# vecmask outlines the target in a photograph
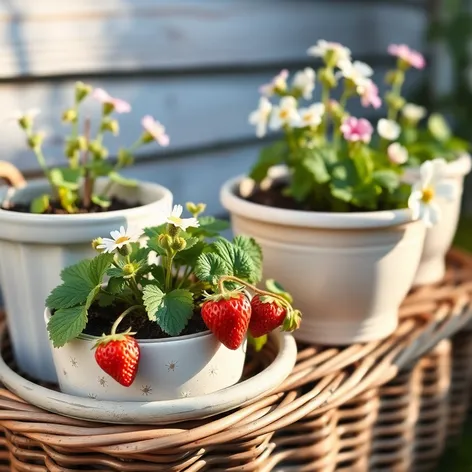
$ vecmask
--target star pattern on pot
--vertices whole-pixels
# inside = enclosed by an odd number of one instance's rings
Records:
[[[99,381],[100,386],[105,387],[106,387],[107,383],[107,380],[103,376],[98,378],[98,383]]]
[[[141,389],[142,394],[146,396],[150,395],[152,391],[152,389],[150,385],[144,385]]]
[[[166,364],[167,369],[168,367],[168,372],[172,371],[176,371],[175,370],[178,364],[178,361],[174,361],[172,360]]]
[[[190,391],[183,391],[181,392],[181,396],[182,398],[186,398],[190,397],[190,393],[191,395]]]
[[[209,370],[210,376],[216,376],[218,373],[218,369],[216,367],[212,366],[210,366],[210,372]]]
[[[72,366],[73,367],[77,368],[78,367],[78,363],[76,359],[72,357],[70,357],[70,362]]]
[[[92,393],[89,393],[88,396],[90,399],[96,399],[97,397],[97,395]]]

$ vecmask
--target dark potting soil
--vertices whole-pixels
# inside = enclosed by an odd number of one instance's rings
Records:
[[[111,205],[105,209],[95,204],[91,204],[90,208],[86,209],[83,204],[84,203],[79,201],[78,210],[75,214],[99,213],[106,212],[130,209],[142,206],[142,204],[138,202],[134,203],[130,203],[116,197],[113,197],[111,201]],[[50,206],[43,214],[50,214],[61,215],[68,214],[61,206],[59,201],[51,201]],[[30,204],[15,204],[15,203],[7,208],[2,208],[8,211],[26,213],[30,213]]]
[[[88,311],[88,322],[84,331],[84,334],[96,336],[101,336],[104,334],[110,334],[113,323],[118,317],[128,306],[119,304],[101,308],[98,304],[94,304]],[[132,332],[136,332],[135,339],[160,339],[172,337],[161,330],[157,323],[149,320],[142,312],[137,311],[126,316],[118,326],[117,332],[123,332],[130,328]],[[189,321],[186,327],[179,336],[199,333],[208,330],[202,318],[199,309]]]
[[[250,196],[245,198],[250,202],[272,207],[284,209],[307,211],[311,211],[312,209],[308,203],[299,202],[289,196],[284,195],[284,189],[288,186],[283,182],[279,182],[275,181],[270,188],[264,190],[257,187],[254,192]]]

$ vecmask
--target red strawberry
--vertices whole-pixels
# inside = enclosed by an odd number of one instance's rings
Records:
[[[132,384],[135,379],[137,373],[140,356],[140,350],[139,345],[134,337],[127,335],[112,335],[103,337],[97,342],[95,354],[95,359],[100,368],[123,386],[128,387]]]
[[[287,313],[287,309],[279,302],[274,297],[255,295],[251,302],[252,314],[249,329],[250,334],[255,338],[265,335],[269,333],[284,323]]]
[[[201,314],[206,325],[222,344],[224,344],[228,349],[235,350],[241,345],[246,335],[251,315],[251,306],[249,301],[245,295],[241,293],[234,293],[224,298],[223,294],[220,298],[211,298],[202,305]]]

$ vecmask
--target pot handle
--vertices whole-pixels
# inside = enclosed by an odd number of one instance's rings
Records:
[[[0,161],[0,180],[4,180],[9,186],[16,188],[20,188],[26,186],[26,181],[24,177],[20,171],[12,164],[8,162],[4,161]]]

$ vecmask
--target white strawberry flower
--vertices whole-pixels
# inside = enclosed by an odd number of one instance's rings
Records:
[[[270,129],[277,130],[286,125],[293,126],[298,126],[300,121],[300,117],[297,108],[297,102],[294,97],[291,96],[281,97],[281,99],[278,106],[273,107],[273,109],[270,121]]]
[[[184,208],[180,205],[174,205],[171,214],[167,217],[166,222],[185,231],[190,227],[199,227],[199,223],[197,219],[193,217],[189,218],[181,218],[182,213]]]
[[[338,61],[345,60],[349,60],[351,56],[351,52],[349,48],[346,47],[339,43],[333,42],[329,42],[322,39],[318,41],[316,45],[312,46],[307,50],[307,54],[311,56],[325,58],[328,53],[334,53]]]
[[[275,76],[270,83],[262,85],[259,89],[259,91],[263,96],[269,97],[273,95],[277,91],[282,92],[286,91],[287,87],[287,80],[289,76],[289,70],[283,69],[280,73]]]
[[[135,231],[132,231],[121,226],[119,230],[115,230],[110,232],[111,238],[101,238],[100,244],[96,246],[96,250],[101,250],[105,253],[111,253],[118,249],[119,249],[128,244],[136,242],[140,239],[141,234]]]
[[[269,100],[265,97],[261,97],[259,101],[259,105],[257,110],[253,111],[249,116],[249,123],[256,127],[256,136],[260,138],[264,137],[267,131],[267,127],[271,111],[272,111],[272,105]]]
[[[438,204],[438,200],[452,201],[455,197],[457,192],[456,186],[448,182],[443,179],[447,162],[443,159],[436,159],[431,161],[427,161],[422,164],[420,168],[420,179],[412,187],[412,191],[408,201],[408,206],[412,211],[413,218],[422,220],[428,229],[438,223],[441,217],[441,210]]]
[[[426,116],[427,112],[426,108],[412,103],[408,103],[403,106],[402,112],[403,116],[408,120],[414,123],[418,122]]]
[[[296,125],[298,127],[307,127],[316,128],[321,122],[323,116],[325,112],[325,107],[323,103],[315,103],[309,107],[299,109],[299,115],[300,119]]]
[[[340,70],[336,73],[337,78],[342,77],[353,82],[356,86],[358,88],[362,90],[365,87],[368,80],[373,74],[373,69],[369,65],[365,63],[360,61],[356,61],[352,62],[348,59],[345,59],[338,62],[338,66]],[[361,94],[362,93],[359,89],[357,92]]]
[[[378,121],[377,127],[377,131],[380,136],[381,137],[389,141],[393,141],[397,140],[400,134],[401,130],[400,126],[394,121],[383,118]]]
[[[315,87],[315,83],[316,73],[312,68],[308,67],[303,70],[296,73],[292,82],[292,86],[300,91],[304,99],[309,100],[312,98],[312,94]]]
[[[392,163],[397,164],[405,164],[408,160],[408,153],[407,149],[397,142],[394,142],[388,146],[387,153],[388,158]]]

